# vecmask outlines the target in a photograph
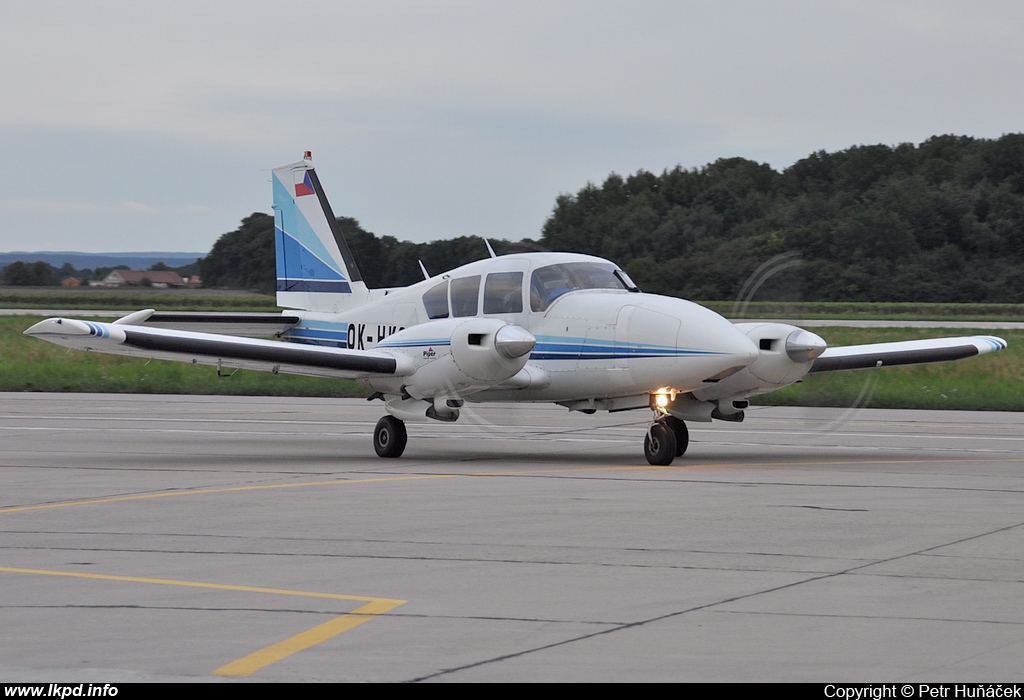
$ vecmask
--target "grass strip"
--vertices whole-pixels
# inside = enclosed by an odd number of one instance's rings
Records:
[[[129,290],[116,289],[102,290],[54,290],[38,287],[36,291],[22,291],[17,288],[5,287],[0,289],[0,308],[23,309],[67,309],[124,310],[128,311],[149,308],[166,311],[226,311],[279,312],[274,296],[243,293],[230,293],[217,290],[155,290],[137,289]]]
[[[45,309],[92,309],[132,311],[143,308],[180,311],[186,310],[253,311],[278,312],[274,296],[231,290],[206,289],[184,290],[163,290],[147,288],[111,289],[93,288],[75,289],[0,287],[0,308]],[[1024,322],[1024,304],[992,304],[833,302],[751,302],[745,304],[729,301],[699,302],[730,319],[751,318],[866,320],[907,320],[994,321]]]

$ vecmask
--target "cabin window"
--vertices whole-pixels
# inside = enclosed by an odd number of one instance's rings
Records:
[[[448,282],[446,281],[433,287],[423,295],[423,302],[427,315],[429,319],[437,319],[448,318],[449,314],[448,299]]]
[[[518,313],[523,312],[522,290],[523,272],[508,272],[506,273],[492,273],[487,276],[484,288],[484,295],[483,310],[485,314]]]
[[[552,302],[564,293],[580,289],[601,289],[626,290],[632,288],[617,273],[617,269],[612,263],[584,262],[574,262],[551,265],[539,268],[532,273],[530,290],[531,306],[532,311],[545,311]]]
[[[452,312],[455,317],[477,316],[479,291],[481,277],[477,275],[469,277],[451,280]]]

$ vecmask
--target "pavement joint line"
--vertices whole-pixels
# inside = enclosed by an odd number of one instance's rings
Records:
[[[648,465],[634,466],[586,467],[469,472],[462,474],[445,473],[439,474],[416,474],[382,477],[226,487],[168,491],[158,493],[142,494],[0,508],[0,514],[111,503],[195,495],[322,486],[339,486],[372,483],[433,479],[445,479],[475,477],[512,477],[545,474],[557,474],[618,471],[683,471],[751,466],[750,462],[723,463],[707,462],[682,464],[667,467]],[[914,464],[923,461],[931,463],[963,462],[964,460],[907,459],[903,460],[859,460],[836,460],[825,463],[832,466],[856,465]],[[759,466],[800,466],[804,464],[816,464],[820,462],[787,461],[778,463],[766,463]],[[967,461],[978,462],[989,462],[1024,461],[1024,459],[996,459],[981,458]]]
[[[0,572],[64,577],[86,579],[175,586],[292,596],[364,602],[361,606],[319,625],[231,662],[212,671],[212,675],[245,677],[271,664],[303,651],[390,611],[408,602],[404,600],[363,596],[202,582],[50,570],[32,569],[0,566]]]

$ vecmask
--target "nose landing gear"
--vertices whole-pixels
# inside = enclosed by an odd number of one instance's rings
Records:
[[[688,447],[689,439],[688,430],[683,420],[669,415],[664,415],[656,419],[649,428],[644,443],[644,451],[649,464],[657,466],[667,466],[671,464],[675,457],[683,455]]]

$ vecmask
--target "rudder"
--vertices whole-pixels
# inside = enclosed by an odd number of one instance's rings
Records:
[[[273,206],[275,217],[275,236],[277,279],[277,302],[279,306],[313,311],[334,312],[365,303],[368,292],[357,265],[323,191],[307,150],[303,160],[273,169]]]

